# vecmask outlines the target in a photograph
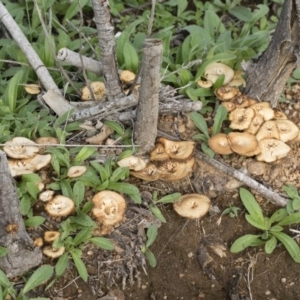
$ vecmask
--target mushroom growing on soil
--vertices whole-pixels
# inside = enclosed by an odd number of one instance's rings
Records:
[[[209,210],[210,208],[210,199],[207,197],[203,195],[197,194],[186,194],[188,195],[181,196],[179,200],[173,204],[173,207],[176,212],[180,215],[187,218],[196,219],[203,217]]]
[[[234,76],[234,72],[233,69],[224,64],[220,63],[212,63],[207,66],[204,72],[204,76],[207,80],[213,82],[211,83],[215,83],[219,77],[219,76],[224,75],[225,75],[223,83],[224,85],[228,83],[232,80]]]
[[[150,153],[150,161],[163,161],[169,159],[169,155],[166,152],[164,147],[161,143],[157,143],[155,146],[155,147]]]
[[[123,70],[122,72],[121,70],[120,76],[120,80],[127,86],[132,84],[136,76],[134,73],[128,70]]]
[[[228,101],[240,95],[241,95],[241,93],[237,87],[229,86],[223,86],[215,90],[215,95],[222,101]]]
[[[258,142],[255,137],[255,136],[247,132],[230,132],[228,135],[228,141],[231,148],[235,153],[242,155],[247,155],[247,153],[252,153],[252,151],[255,151],[258,147]],[[253,155],[248,155],[250,156],[254,155],[252,154]]]
[[[193,153],[195,148],[195,142],[191,141],[175,141],[169,140],[165,138],[160,138],[159,137],[158,142],[162,144],[166,152],[170,158],[173,158],[179,160],[185,160],[192,156]]]
[[[75,203],[71,199],[61,195],[57,195],[51,200],[46,204],[45,209],[50,216],[57,217],[64,217],[69,215],[74,211],[75,207]]]
[[[146,161],[143,159],[139,157],[131,155],[117,162],[117,164],[121,167],[128,167],[129,169],[137,172],[143,170],[146,166]]]
[[[292,140],[298,136],[299,130],[299,129],[292,121],[288,120],[276,120],[275,122],[277,126],[279,133],[279,138],[281,141],[286,142]]]
[[[17,159],[23,159],[30,158],[34,156],[39,152],[39,148],[37,144],[30,140],[26,138],[22,137],[16,137],[11,140],[6,142],[4,145],[3,150],[9,157]]]
[[[255,135],[263,123],[264,121],[263,117],[260,115],[255,115],[251,122],[249,126],[246,130],[246,132],[248,132],[254,135]]]
[[[213,136],[208,140],[208,144],[209,146],[215,153],[225,155],[233,153],[233,152],[230,147],[228,142],[227,135],[223,133],[219,133]]]
[[[76,178],[82,176],[87,170],[88,169],[84,166],[74,166],[70,167],[67,173],[67,177],[72,178]]]
[[[229,119],[231,122],[229,127],[233,129],[242,130],[244,130],[248,128],[251,123],[251,122],[255,115],[255,113],[253,109],[249,107],[250,108],[238,108],[229,113]]]
[[[54,241],[60,236],[60,232],[56,231],[45,231],[44,234],[44,241],[50,243]]]
[[[65,247],[61,247],[57,249],[52,247],[53,246],[47,246],[43,248],[43,252],[47,257],[52,258],[57,258],[61,256],[65,251]]]
[[[94,82],[90,83],[90,87],[94,95],[94,97],[96,101],[100,101],[104,99],[106,94],[106,91],[104,83],[99,81]],[[81,99],[82,101],[86,101],[93,100],[90,90],[88,86],[86,86],[81,89]]]
[[[256,138],[258,141],[266,138],[272,138],[279,139],[279,131],[278,129],[275,121],[267,121],[263,123],[259,129],[256,135]]]
[[[209,88],[213,86],[213,82],[209,80],[203,80],[199,79],[197,82],[197,85],[200,87],[205,88]]]
[[[137,178],[147,181],[155,181],[159,179],[160,173],[155,164],[149,163],[151,164],[147,164],[147,166],[142,170],[137,172],[133,171],[130,172],[131,175]]]
[[[39,194],[39,200],[43,201],[41,202],[46,202],[50,201],[53,197],[55,192],[51,190],[47,190],[42,192]]]
[[[87,142],[90,144],[98,145],[102,145],[104,142],[109,136],[111,134],[114,132],[110,127],[104,124],[101,128],[100,131],[100,133],[96,134],[96,135],[86,139],[86,143]]]

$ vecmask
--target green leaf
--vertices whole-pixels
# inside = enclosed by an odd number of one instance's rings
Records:
[[[44,217],[40,216],[34,216],[30,218],[25,221],[25,225],[29,227],[35,227],[40,225],[43,224],[46,219]]]
[[[78,233],[76,235],[73,240],[73,243],[75,247],[79,245],[84,242],[87,242],[88,240],[92,235],[92,229],[90,228],[84,228]]]
[[[171,194],[170,194],[161,198],[157,201],[156,200],[156,204],[159,203],[165,203],[163,204],[169,203],[173,203],[177,201],[178,201],[181,196],[181,193],[173,193]]]
[[[118,134],[122,136],[124,133],[124,128],[118,123],[114,121],[106,120],[104,122],[105,126],[106,125],[112,129]]]
[[[77,210],[77,216],[73,216],[69,217],[70,221],[79,225],[87,227],[91,227],[95,225],[94,221],[86,214],[82,213],[81,211]]]
[[[275,236],[272,236],[265,244],[265,251],[267,254],[271,254],[273,252],[277,245],[277,240]]]
[[[85,188],[84,184],[80,181],[76,181],[73,187],[73,198],[72,198],[76,205],[77,208],[80,204],[81,204],[84,199],[85,193]]]
[[[5,256],[8,252],[7,248],[0,246],[0,257],[1,257]]]
[[[65,179],[60,181],[60,185],[62,192],[62,194],[66,197],[71,198],[69,199],[73,199],[73,191],[71,187],[70,183],[68,179]]]
[[[242,251],[248,247],[253,243],[258,240],[259,240],[259,235],[257,235],[247,234],[237,239],[232,245],[230,249],[231,252],[233,253],[237,253],[241,251]]]
[[[69,260],[68,253],[65,253],[61,256],[60,256],[55,266],[55,272],[57,277],[61,276],[64,273],[68,266]]]
[[[197,128],[205,135],[208,140],[209,138],[209,134],[207,124],[203,116],[200,114],[196,112],[193,112],[189,114],[189,116],[194,123]]]
[[[295,197],[299,197],[298,191],[295,186],[291,185],[284,185],[282,188],[288,195],[290,198],[294,199]]]
[[[23,293],[25,294],[36,287],[40,285],[49,279],[50,279],[53,273],[53,267],[49,265],[43,265],[36,270],[34,272],[30,277],[26,283],[23,289]]]
[[[127,178],[129,174],[129,168],[127,167],[118,167],[113,173],[109,179],[110,182],[114,183],[120,180],[123,180]]]
[[[41,177],[37,174],[33,173],[29,174],[23,174],[21,177],[21,181],[25,183],[25,182],[28,183],[26,182],[38,183],[42,181]]]
[[[128,42],[125,42],[123,48],[123,53],[125,65],[126,69],[128,69],[135,73],[136,73],[139,64],[139,60],[137,52],[133,46]]]
[[[153,253],[148,249],[147,249],[145,253],[145,255],[148,260],[151,267],[156,267],[157,263],[156,259]]]
[[[241,199],[241,200],[249,213],[249,214],[257,220],[257,222],[264,223],[264,217],[261,209],[259,205],[253,195],[247,190],[243,188],[242,187],[239,191],[239,192]]]
[[[94,238],[90,238],[89,241],[90,241],[96,245],[97,246],[103,249],[108,250],[112,250],[114,249],[114,245],[111,240],[108,239],[103,237],[92,237]]]
[[[87,270],[83,262],[79,256],[75,251],[71,251],[70,253],[71,253],[74,263],[81,278],[86,282],[87,282],[88,276]]]
[[[29,213],[31,206],[31,200],[28,194],[26,194],[21,198],[20,205],[20,211],[23,216],[27,215]]]
[[[107,172],[105,168],[103,166],[96,162],[92,161],[91,160],[90,164],[99,174],[101,178],[102,183],[103,182],[107,181],[109,177]]]
[[[147,239],[146,246],[147,248],[151,246],[155,240],[157,235],[157,227],[154,225],[150,225],[147,230]]]
[[[118,156],[117,161],[119,161],[134,154],[134,151],[130,149],[131,150],[126,150],[124,151]]]
[[[273,232],[273,234],[285,247],[295,262],[300,263],[300,250],[298,244],[289,236],[284,233],[280,232]]]
[[[295,224],[300,222],[300,212],[297,212],[287,216],[280,221],[277,225],[288,225]]]
[[[256,218],[248,214],[246,214],[245,217],[248,223],[257,228],[263,230],[268,230],[269,228],[269,226],[264,222],[262,222]]]
[[[74,2],[73,2],[69,5],[67,10],[66,11],[64,15],[64,22],[65,24],[66,20],[71,20],[75,15],[79,13],[79,10],[86,6],[89,1],[89,0],[78,0]]]
[[[0,285],[5,288],[8,288],[12,286],[12,284],[4,272],[0,269]]]
[[[274,212],[270,218],[270,224],[281,221],[284,217],[285,218],[288,214],[285,208],[281,208]]]
[[[279,232],[283,231],[283,227],[282,227],[278,225],[274,225],[276,226],[273,226],[270,228],[270,232]]]
[[[298,196],[294,198],[292,202],[292,206],[294,210],[299,210],[300,208],[300,197]]]
[[[141,197],[139,191],[137,187],[131,184],[123,182],[119,182],[115,183],[110,182],[107,188],[118,192],[127,194],[131,197],[135,196],[134,197],[134,201],[139,204],[141,203]]]
[[[252,18],[252,14],[249,8],[247,8],[243,6],[236,6],[234,7],[229,9],[228,11],[231,15],[235,16],[238,19],[242,21],[247,23],[251,22]]]
[[[216,114],[214,118],[214,122],[212,130],[212,135],[215,135],[219,133],[221,129],[223,121],[225,120],[227,116],[227,112],[226,108],[222,105],[219,105],[218,109],[217,110]]]
[[[159,220],[163,223],[166,223],[166,220],[162,214],[160,210],[157,206],[151,205],[149,206],[151,207],[149,207],[151,211],[156,217]]]
[[[97,149],[93,147],[84,146],[79,152],[74,159],[74,162],[82,162],[84,161],[91,156],[97,152]]]
[[[35,183],[31,182],[27,182],[26,185],[27,190],[29,194],[30,194],[33,199],[36,199],[38,194],[39,194],[40,190],[39,192],[39,189]]]
[[[201,143],[201,148],[203,152],[204,153],[210,158],[212,159],[213,158],[215,153],[213,152],[215,151],[211,150],[207,143],[203,143],[205,142]]]

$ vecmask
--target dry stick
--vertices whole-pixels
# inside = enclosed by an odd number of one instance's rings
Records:
[[[108,0],[92,0],[92,4],[94,12],[94,21],[97,27],[99,43],[101,55],[100,60],[103,68],[103,72],[104,82],[107,92],[107,97],[110,102],[116,99],[124,96],[119,78],[116,58],[115,47],[116,47],[114,33],[114,28],[108,5],[109,5]]]
[[[20,203],[18,197],[14,179],[11,176],[10,170],[7,161],[6,154],[2,151],[0,151],[0,181],[1,185],[0,192],[0,246],[4,247],[9,251],[6,255],[0,258],[0,269],[5,272],[8,277],[13,277],[20,276],[31,268],[40,265],[42,258],[42,252],[38,247],[34,247],[32,239],[28,235],[19,209]],[[8,228],[8,224],[15,225],[15,232],[9,232]]]
[[[200,151],[196,149],[195,157],[200,160],[204,161],[219,170],[233,177],[249,187],[259,193],[266,198],[275,205],[283,207],[287,205],[288,200],[282,197],[277,193],[259,183],[245,174],[225,164],[220,162],[215,159],[211,159]],[[175,140],[179,140],[179,138],[158,129],[158,135],[171,139]]]
[[[134,135],[136,143],[140,145],[140,153],[146,153],[151,151],[154,147],[155,141],[157,134],[158,111],[159,107],[159,102],[160,74],[160,70],[162,59],[162,54],[163,48],[162,41],[157,39],[146,39],[143,46],[143,53],[141,67],[141,83],[139,95],[139,102],[137,110],[137,115]]]

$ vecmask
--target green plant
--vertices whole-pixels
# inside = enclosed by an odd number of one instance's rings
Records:
[[[297,189],[292,185],[287,185],[282,188],[288,195],[291,199],[292,200],[289,200],[287,205],[286,206],[287,213],[290,214],[294,213],[295,211],[299,211],[300,209],[300,196]]]
[[[224,210],[221,214],[221,216],[228,215],[232,218],[236,218],[238,215],[238,211],[241,210],[239,207],[229,205],[229,207]]]
[[[300,250],[298,244],[290,236],[283,232],[284,228],[281,226],[299,223],[300,219],[300,213],[298,212],[288,215],[288,214],[285,208],[279,209],[272,214],[271,217],[265,217],[259,205],[252,194],[248,190],[241,188],[239,192],[241,200],[249,213],[245,215],[245,217],[248,223],[254,227],[263,231],[260,235],[247,234],[237,239],[231,246],[230,251],[234,253],[240,252],[248,247],[263,245],[266,253],[271,254],[276,247],[279,240],[283,244],[290,255],[295,262],[300,263]]]
[[[147,240],[145,244],[145,245],[142,246],[141,250],[145,255],[148,260],[150,265],[153,267],[155,267],[157,263],[154,254],[150,251],[149,247],[152,245],[155,240],[157,236],[157,227],[154,225],[150,225],[147,230]]]

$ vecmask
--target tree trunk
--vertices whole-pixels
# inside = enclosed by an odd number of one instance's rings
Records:
[[[1,184],[0,191],[0,245],[8,250],[8,252],[6,256],[0,258],[0,269],[5,272],[8,277],[13,277],[21,275],[31,268],[40,265],[42,258],[42,254],[40,249],[36,247],[34,248],[32,240],[27,233],[25,227],[19,208],[19,201],[14,180],[11,175],[7,162],[6,155],[3,151],[0,151],[0,180]]]
[[[246,86],[245,93],[250,97],[264,101],[270,102],[272,107],[276,106],[279,98],[285,87],[287,81],[291,73],[299,61],[300,33],[300,0],[285,0],[279,20],[271,42],[266,50],[256,62],[251,62],[246,68],[247,88]]]

